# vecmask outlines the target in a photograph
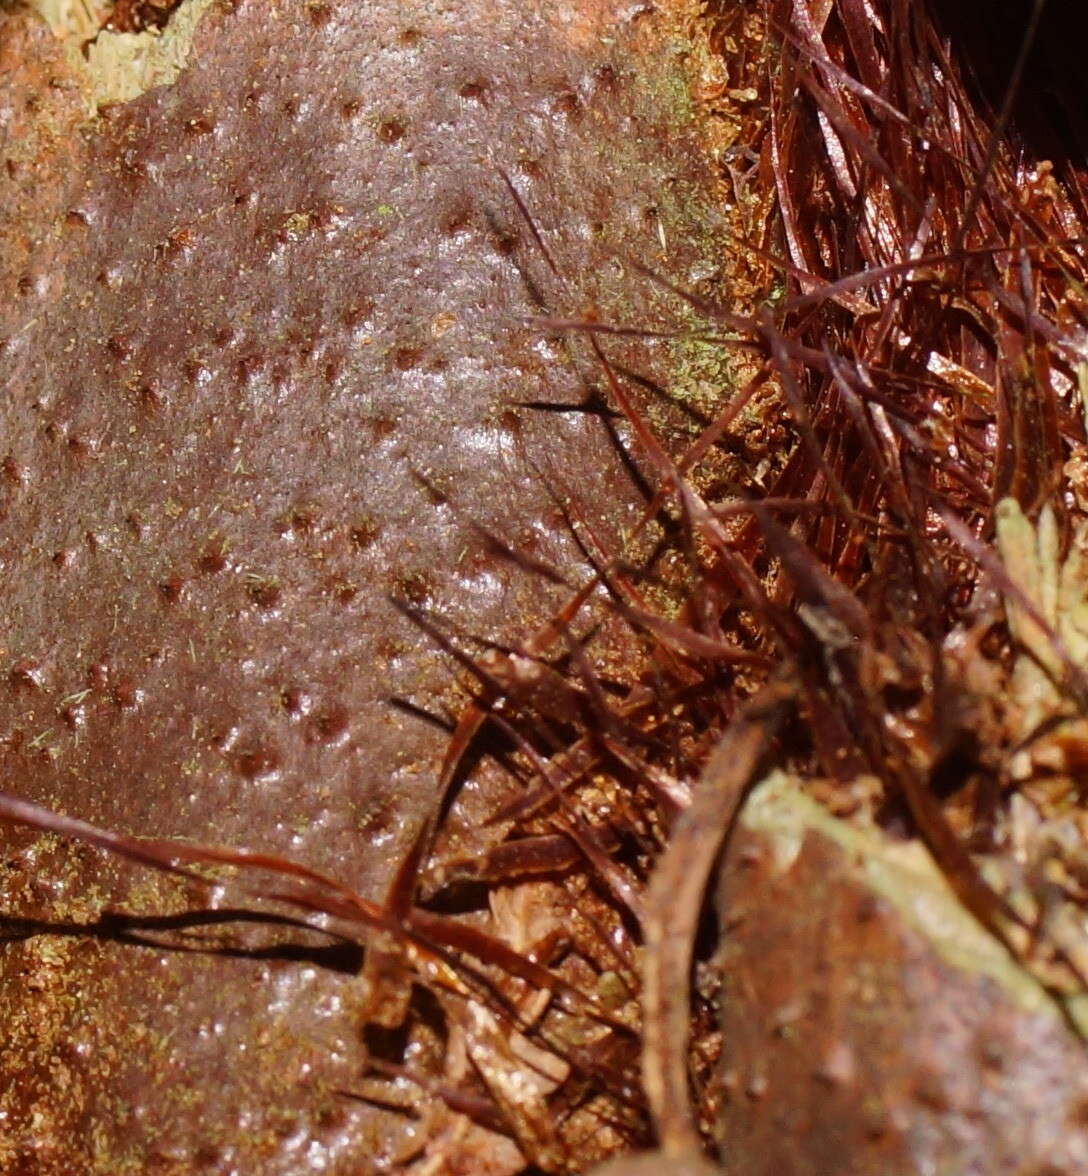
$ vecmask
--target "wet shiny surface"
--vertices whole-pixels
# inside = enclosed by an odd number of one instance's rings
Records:
[[[19,64],[0,85],[0,113],[20,144],[0,182],[6,237],[1,266],[0,580],[4,609],[0,678],[0,759],[9,789],[108,827],[284,851],[379,897],[394,862],[433,803],[442,734],[388,706],[395,695],[437,712],[456,701],[450,666],[386,601],[391,594],[440,611],[468,632],[513,638],[547,613],[547,594],[511,570],[414,479],[417,472],[533,555],[571,569],[578,561],[545,483],[576,496],[606,540],[633,520],[637,498],[598,418],[517,410],[514,401],[580,401],[591,367],[583,355],[519,321],[542,308],[571,315],[593,301],[630,319],[653,312],[609,249],[627,250],[684,278],[697,263],[707,167],[685,109],[683,63],[667,21],[632,5],[239,3],[204,18],[185,74],[81,129],[47,39],[13,16],[0,20],[0,51]],[[261,956],[276,934],[258,927],[232,939],[259,951],[241,958],[136,947],[108,935],[15,938],[0,959],[0,990],[11,1024],[0,1075],[4,1172],[363,1172],[411,1153],[417,1124],[338,1097],[362,1064],[350,954],[329,957],[320,938],[293,934],[301,961]],[[190,907],[195,896],[81,850],[5,835],[4,910],[56,925],[92,920],[109,904],[154,913]],[[550,274],[500,177],[503,167],[535,212],[569,288]]]

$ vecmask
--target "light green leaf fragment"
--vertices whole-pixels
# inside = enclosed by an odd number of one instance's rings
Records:
[[[766,838],[778,869],[785,872],[796,859],[806,836],[812,832],[834,842],[855,865],[868,888],[895,909],[947,964],[968,974],[985,976],[999,985],[1014,1003],[1029,1013],[1056,1016],[1055,1001],[1032,975],[1012,957],[1006,948],[966,909],[927,850],[919,841],[895,842],[874,827],[836,819],[805,794],[789,775],[776,770],[753,790],[740,816],[741,826]],[[1083,997],[1064,998],[1069,1014],[1088,1031],[1088,1008]]]
[[[214,0],[183,0],[162,30],[148,30],[137,33],[116,33],[98,30],[97,15],[84,0],[32,0],[32,6],[64,43],[66,55],[73,70],[82,83],[89,114],[96,114],[100,106],[132,100],[153,87],[173,84],[189,61],[195,30]]]

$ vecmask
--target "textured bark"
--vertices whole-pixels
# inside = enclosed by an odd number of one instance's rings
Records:
[[[239,2],[205,12],[175,80],[86,118],[89,79],[28,13],[0,15],[0,116],[7,169],[0,173],[0,346],[3,380],[0,510],[0,764],[11,791],[113,828],[285,851],[378,899],[422,819],[433,811],[442,734],[388,706],[393,695],[440,713],[454,696],[449,664],[386,602],[389,593],[440,610],[468,632],[511,639],[541,621],[550,605],[542,585],[514,573],[412,477],[421,472],[481,522],[562,569],[578,560],[550,491],[603,505],[591,518],[606,539],[632,518],[638,498],[599,417],[520,412],[517,401],[581,401],[589,364],[518,317],[539,312],[579,313],[587,302],[645,317],[652,308],[607,251],[661,258],[681,278],[705,258],[702,210],[711,204],[708,162],[688,106],[676,11],[653,15],[626,4]],[[427,1128],[339,1096],[361,1068],[355,954],[312,935],[233,930],[221,953],[177,951],[207,943],[166,932],[174,951],[135,948],[97,920],[109,906],[158,916],[184,910],[196,896],[81,850],[6,833],[1,899],[13,941],[0,954],[6,1045],[0,1060],[0,1166],[6,1172],[359,1172],[412,1154]],[[526,196],[569,287],[550,274],[498,173],[503,167]],[[466,846],[488,784],[479,779],[461,826]]]
[[[763,785],[752,798],[723,870],[720,886],[723,1054],[720,1126],[724,1172],[747,1176],[816,1176],[824,1173],[891,1174],[939,1171],[1076,1173],[1088,1166],[1088,1072],[1083,1047],[1049,997],[966,912],[919,844],[896,842],[828,817],[781,776]]]

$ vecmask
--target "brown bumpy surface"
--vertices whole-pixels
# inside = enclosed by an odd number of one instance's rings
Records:
[[[599,418],[516,411],[512,401],[580,401],[587,364],[515,318],[536,311],[537,282],[550,308],[576,314],[588,300],[645,317],[648,305],[605,250],[617,246],[692,278],[710,169],[685,105],[683,47],[663,15],[629,4],[239,2],[212,8],[198,28],[190,62],[178,81],[84,121],[81,95],[48,31],[24,13],[0,14],[0,121],[6,165],[0,172],[0,347],[3,388],[0,466],[0,760],[6,789],[113,828],[284,851],[378,898],[397,858],[432,805],[442,735],[388,707],[392,695],[440,712],[452,695],[449,665],[386,602],[389,593],[439,608],[470,632],[514,636],[539,622],[548,605],[412,479],[419,470],[481,520],[540,556],[569,567],[576,558],[544,481],[609,508],[593,525],[615,535],[638,503]],[[9,921],[0,969],[6,1040],[0,1060],[0,1169],[9,1173],[366,1171],[412,1152],[412,1123],[335,1094],[359,1073],[351,952],[324,958],[311,938],[292,960],[140,949],[108,935],[33,935]],[[184,909],[190,895],[84,850],[4,833],[2,909],[61,931],[115,906],[150,913]],[[577,293],[565,296],[541,259],[496,170],[501,164],[526,196]]]
[[[1025,1173],[1073,1176],[1088,1165],[1088,1081],[1082,1045],[1045,997],[965,913],[917,845],[919,862],[889,840],[846,849],[820,829],[801,831],[790,821],[743,832],[731,847],[720,882],[723,1056],[720,1129],[723,1171],[731,1176],[818,1176],[855,1173],[911,1176],[923,1172]]]

